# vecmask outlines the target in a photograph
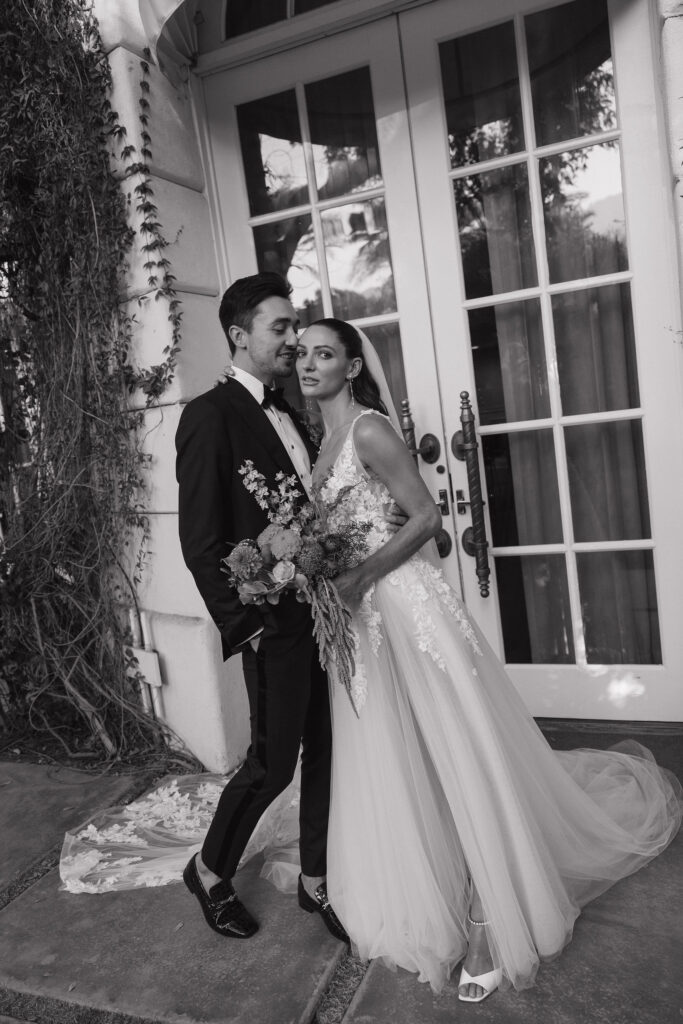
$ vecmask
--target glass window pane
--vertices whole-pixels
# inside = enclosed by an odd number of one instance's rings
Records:
[[[550,409],[540,305],[538,298],[522,302],[505,303],[492,307],[469,310],[469,320],[479,418],[482,425],[525,420],[550,416]]]
[[[293,288],[292,301],[304,326],[323,315],[320,279],[311,215],[306,214],[254,227],[253,233],[259,271],[275,271],[288,279]]]
[[[320,199],[334,197],[382,184],[374,110],[369,68],[364,67],[350,72],[307,85],[305,91],[318,192]]]
[[[378,198],[368,201],[348,204],[324,211],[321,215],[324,243],[334,316],[344,319],[354,319],[397,311],[384,199]]]
[[[567,152],[540,160],[540,167],[550,280],[554,283],[613,273],[628,269],[623,198],[622,193],[619,145],[611,142]]]
[[[532,555],[494,558],[506,663],[512,664],[562,664],[573,663],[575,659],[565,559],[563,555]]]
[[[617,124],[607,6],[605,0],[576,0],[570,3],[528,16],[525,20],[537,143],[542,145],[611,129]]]
[[[589,424],[565,427],[565,436],[575,540],[580,541],[600,541],[650,538],[650,521],[641,423],[637,419],[617,422]]]
[[[500,293],[537,285],[537,276],[531,220],[527,168],[524,163],[457,179],[453,182],[454,188],[466,293],[468,298]]]
[[[226,40],[286,19],[287,0],[228,0],[226,7]]]
[[[497,547],[563,542],[555,455],[552,431],[548,429],[487,436],[482,437],[483,455],[490,512],[493,545]]]
[[[497,157],[523,149],[523,127],[513,22],[509,22],[440,44],[439,50],[451,165],[457,167]]]
[[[651,551],[615,551],[576,554],[587,657],[590,664],[661,664],[662,660],[653,559]]]
[[[237,106],[237,115],[242,155],[251,215],[258,215],[306,203],[309,199],[305,162],[295,91],[290,90]]]
[[[639,407],[639,393],[629,284],[619,284],[552,296],[552,305],[563,414],[570,415]]]
[[[337,1],[335,0],[295,0],[294,13],[299,14],[325,6],[327,6]]]
[[[369,326],[362,328],[376,350],[381,361],[387,380],[393,401],[397,411],[400,416],[401,402],[408,396],[401,344],[400,330],[397,322],[388,324]]]

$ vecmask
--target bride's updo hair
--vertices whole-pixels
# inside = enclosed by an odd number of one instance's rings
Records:
[[[355,327],[345,321],[335,318],[324,318],[316,321],[308,326],[322,326],[331,331],[343,347],[348,359],[360,358],[362,363],[360,371],[357,376],[353,378],[353,394],[358,403],[364,406],[378,411],[388,416],[387,408],[381,399],[378,385],[364,362],[362,348],[362,339]]]

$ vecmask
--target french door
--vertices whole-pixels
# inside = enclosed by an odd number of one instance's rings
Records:
[[[384,361],[397,404],[407,396],[420,437],[431,432],[440,444],[436,461],[420,460],[420,470],[444,513],[443,567],[507,666],[532,713],[538,716],[675,720],[683,718],[683,653],[677,620],[683,600],[678,522],[682,433],[670,325],[676,322],[676,296],[669,267],[675,253],[660,169],[653,72],[647,57],[647,2],[584,0],[529,9],[515,0],[442,0],[248,65],[207,76],[204,87],[216,206],[228,278],[268,268],[288,275],[303,323],[328,314],[351,320],[366,331]],[[471,519],[468,477],[457,443],[461,391],[468,391],[475,412],[491,569],[490,594],[484,597],[462,539]]]

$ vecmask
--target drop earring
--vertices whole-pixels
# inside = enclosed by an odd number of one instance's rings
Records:
[[[349,378],[349,389],[351,401],[351,407],[353,408],[355,405],[353,386],[353,378]]]

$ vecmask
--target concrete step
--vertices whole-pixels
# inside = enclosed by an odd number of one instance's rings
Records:
[[[329,935],[319,917],[302,913],[294,896],[281,895],[259,877],[260,864],[257,857],[235,879],[241,896],[261,925],[260,933],[246,941],[226,939],[208,929],[197,903],[182,884],[133,891],[75,895],[58,890],[59,878],[53,870],[0,912],[0,1010],[54,1024],[69,1019],[65,1006],[95,1013],[83,1020],[121,1022],[130,1020],[172,1024],[308,1024],[346,946]]]

